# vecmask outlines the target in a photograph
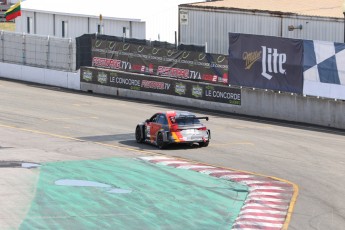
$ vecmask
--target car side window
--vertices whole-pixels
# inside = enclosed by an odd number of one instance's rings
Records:
[[[161,114],[162,115],[159,115],[157,123],[164,124],[162,125],[167,125],[168,123],[165,115]]]
[[[156,114],[150,118],[150,122],[152,122],[156,123],[158,119],[159,114]]]

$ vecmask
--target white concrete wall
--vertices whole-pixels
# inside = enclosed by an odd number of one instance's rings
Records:
[[[345,129],[345,102],[341,100],[324,99],[315,97],[305,97],[305,96],[287,93],[279,93],[268,91],[246,88],[242,88],[241,102],[241,106],[200,100],[189,98],[146,92],[124,89],[81,82],[81,91],[91,91],[95,93],[132,98],[142,99],[159,102],[188,106],[201,109],[253,116],[258,117],[297,122],[341,129]]]
[[[30,82],[54,86],[76,90],[80,90],[80,72],[70,72],[53,70],[34,67],[5,63],[0,62],[0,77],[17,80]]]

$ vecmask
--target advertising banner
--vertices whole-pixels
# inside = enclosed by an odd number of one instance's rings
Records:
[[[120,88],[139,91],[165,94],[169,95],[178,96],[202,100],[237,105],[241,105],[241,89],[225,86],[202,83],[198,83],[193,81],[172,79],[174,78],[155,77],[137,74],[90,67],[81,67],[81,82]]]
[[[224,55],[210,54],[193,51],[183,51],[175,49],[159,48],[144,45],[127,43],[116,41],[93,38],[92,41],[92,66],[97,67],[136,73],[181,79],[185,79],[225,84],[228,84],[228,57]]]
[[[345,100],[345,44],[326,41],[322,41],[304,40],[304,85],[303,94],[315,96]]]
[[[303,90],[303,40],[254,35],[245,34],[229,33],[229,84],[234,85],[282,91],[302,94]]]

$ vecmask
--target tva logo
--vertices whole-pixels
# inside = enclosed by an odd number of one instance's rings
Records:
[[[277,49],[272,48],[268,48],[265,46],[261,46],[262,48],[262,76],[270,80],[273,76],[269,74],[275,73],[286,74],[286,70],[283,68],[283,64],[285,64],[287,59],[287,55],[284,53],[278,53]]]

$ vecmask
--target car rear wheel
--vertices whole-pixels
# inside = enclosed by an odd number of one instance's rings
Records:
[[[137,143],[142,143],[144,140],[143,136],[142,138],[141,130],[139,126],[137,126],[135,132],[135,136]]]
[[[201,147],[207,147],[209,145],[209,141],[205,141],[207,142],[200,142],[199,145]]]
[[[160,131],[157,135],[156,142],[159,149],[163,149],[165,148],[167,144],[166,144],[163,139],[163,135]]]

